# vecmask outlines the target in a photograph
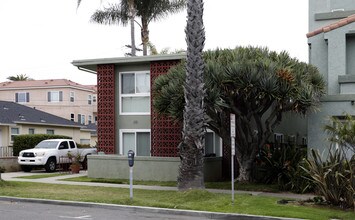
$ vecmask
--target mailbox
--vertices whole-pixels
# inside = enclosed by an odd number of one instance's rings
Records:
[[[134,163],[134,158],[135,154],[133,150],[129,150],[128,153],[128,161],[129,167],[133,167]]]

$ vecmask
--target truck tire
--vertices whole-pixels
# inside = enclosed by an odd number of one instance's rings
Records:
[[[22,171],[27,172],[31,172],[32,168],[31,166],[23,165],[21,167]]]
[[[56,169],[56,159],[54,158],[50,158],[46,161],[48,162],[45,164],[45,170],[48,172],[54,172]]]

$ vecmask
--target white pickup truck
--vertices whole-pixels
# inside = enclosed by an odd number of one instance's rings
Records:
[[[78,148],[74,140],[68,139],[50,139],[42,141],[35,146],[35,148],[24,150],[19,153],[18,162],[24,172],[29,172],[35,167],[44,167],[47,172],[53,172],[57,169],[57,165],[61,164],[66,164],[70,163],[69,154],[77,158],[77,155],[80,155],[82,165],[85,167],[87,163],[87,155],[93,154],[97,154],[96,148]]]

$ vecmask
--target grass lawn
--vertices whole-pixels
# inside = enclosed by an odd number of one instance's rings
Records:
[[[254,191],[273,192],[279,192],[278,187],[277,185],[255,184],[243,184],[235,183],[235,189],[238,190]],[[66,181],[85,182],[95,182],[104,183],[125,184],[129,184],[129,180],[127,179],[108,179],[94,178],[90,178],[86,176],[81,176],[83,177],[76,177],[63,179],[61,179]],[[148,185],[167,186],[177,187],[177,182],[173,181],[162,182],[158,181],[139,181],[135,180],[133,181],[135,185]],[[206,182],[204,187],[211,189],[231,189],[231,182]]]
[[[292,204],[282,205],[277,203],[278,198],[246,195],[237,195],[235,198],[235,204],[232,206],[230,195],[220,194],[216,194],[205,191],[190,191],[184,192],[168,191],[134,190],[134,197],[132,202],[129,198],[129,189],[85,186],[61,185],[36,183],[24,182],[10,182],[0,181],[0,196],[7,196],[63,200],[118,204],[169,208],[232,213],[241,213],[272,216],[287,217],[322,220],[335,219],[355,219],[355,213],[350,211],[349,212],[322,207],[304,206],[296,204]]]
[[[52,173],[48,174],[40,174],[25,176],[21,176],[15,178],[28,179],[37,179],[46,178],[59,176],[68,175],[68,173]]]

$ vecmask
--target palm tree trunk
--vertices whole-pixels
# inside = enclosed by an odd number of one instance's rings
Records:
[[[131,31],[131,54],[132,56],[136,56],[136,52],[135,37],[135,25],[134,23],[135,15],[134,0],[129,0],[129,15]]]
[[[148,21],[147,22],[146,18],[142,17],[142,24],[141,37],[143,48],[143,56],[146,56],[147,54],[147,48],[149,41],[149,36]]]
[[[205,113],[204,98],[206,94],[204,87],[204,81],[203,77],[204,71],[204,61],[202,56],[203,46],[204,48],[205,35],[203,23],[203,0],[188,0],[187,5],[187,25],[185,31],[186,35],[187,47],[186,78],[184,90],[185,94],[185,106],[183,115],[184,119],[183,130],[183,137],[182,142],[179,147],[181,161],[179,169],[178,186],[179,190],[196,189],[200,189],[204,188],[204,164],[203,151],[205,144]]]

